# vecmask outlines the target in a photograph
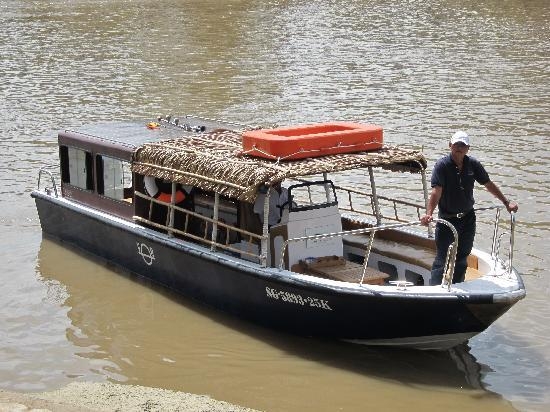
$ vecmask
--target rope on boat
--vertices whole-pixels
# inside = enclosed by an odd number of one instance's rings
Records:
[[[251,149],[244,151],[244,150],[239,153],[246,155],[254,156],[253,153],[260,153],[274,160],[278,163],[287,159],[291,158],[297,154],[310,153],[312,154],[334,149],[343,148],[349,148],[360,147],[366,144],[377,143],[379,142],[372,141],[370,142],[362,142],[361,144],[345,145],[340,142],[336,146],[325,147],[317,149],[313,149],[305,150],[304,148],[300,148],[300,150],[296,151],[285,156],[276,156],[259,148],[255,144]]]

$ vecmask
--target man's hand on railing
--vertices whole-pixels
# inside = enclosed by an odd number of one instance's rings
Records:
[[[420,221],[423,225],[427,226],[433,219],[433,217],[432,215],[424,214],[425,215],[421,216]]]
[[[506,208],[507,209],[509,213],[516,212],[517,212],[518,208],[518,204],[515,202],[511,201],[507,201],[505,204]]]

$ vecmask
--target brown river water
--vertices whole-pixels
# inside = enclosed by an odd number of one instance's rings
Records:
[[[0,323],[0,389],[28,392],[56,389],[74,381],[110,381],[191,392],[265,411],[336,411],[389,410],[426,411],[549,411],[550,407],[550,285],[549,276],[550,196],[550,3],[546,0],[469,1],[249,0],[97,0],[1,0],[0,5]],[[56,133],[59,129],[111,119],[153,118],[162,113],[193,114],[267,126],[345,119],[383,124],[386,142],[424,149],[430,166],[447,150],[448,136],[461,127],[473,136],[471,154],[483,161],[491,176],[509,197],[520,203],[514,264],[524,276],[528,296],[487,330],[463,346],[442,353],[373,348],[289,336],[244,323],[184,299],[44,238],[30,194],[36,186],[39,166],[57,163]],[[490,216],[480,216],[477,241],[481,248],[489,248]],[[476,193],[478,204],[495,203],[481,188]]]

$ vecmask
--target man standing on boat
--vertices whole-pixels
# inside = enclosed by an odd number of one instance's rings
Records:
[[[469,137],[464,131],[458,131],[452,137],[449,144],[450,154],[437,161],[432,172],[431,183],[432,189],[425,215],[421,217],[421,222],[425,225],[432,221],[432,215],[437,205],[439,218],[447,220],[456,228],[458,235],[458,246],[454,273],[453,278],[453,283],[464,282],[467,265],[467,258],[472,251],[476,228],[476,218],[474,210],[474,203],[473,190],[475,181],[485,186],[488,191],[501,201],[509,212],[515,212],[519,209],[517,204],[508,200],[495,183],[491,181],[483,165],[476,159],[467,155],[470,146]],[[448,246],[454,241],[452,231],[444,224],[437,224],[435,229],[436,257],[432,267],[430,285],[441,285]]]

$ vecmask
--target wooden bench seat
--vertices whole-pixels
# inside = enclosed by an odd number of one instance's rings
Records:
[[[298,264],[293,266],[293,271],[310,274],[329,279],[353,283],[360,283],[363,273],[363,265],[348,261],[340,257],[332,256],[317,258],[310,262],[301,260]],[[389,275],[367,266],[363,282],[364,284],[382,285]]]

